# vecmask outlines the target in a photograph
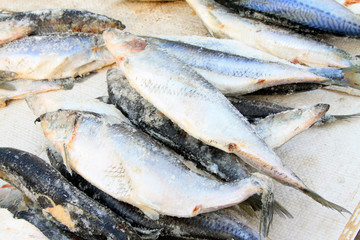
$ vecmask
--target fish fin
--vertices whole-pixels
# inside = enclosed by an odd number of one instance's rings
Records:
[[[345,68],[343,69],[343,73],[345,80],[347,80],[351,87],[358,89],[360,89],[360,67],[358,66],[352,66],[354,67]]]
[[[319,203],[325,207],[336,210],[337,211],[342,214],[343,212],[351,214],[351,212],[344,208],[340,206],[325,199],[318,194],[311,190],[306,188],[307,189],[301,189],[301,191]]]
[[[274,212],[278,214],[281,217],[294,218],[290,212],[278,202],[276,201],[274,201]]]
[[[72,170],[70,166],[70,161],[69,156],[65,143],[63,144],[63,148],[64,158],[63,156],[64,165],[65,165],[67,170],[70,174],[71,176],[72,174]]]
[[[6,71],[0,70],[0,81],[4,81],[17,79],[18,78],[18,74],[14,72],[8,71]]]
[[[360,117],[360,113],[355,113],[357,114],[341,115],[334,115],[326,114],[320,119],[319,124],[319,125],[323,124],[332,123],[338,120],[345,120],[357,117]]]
[[[256,217],[255,212],[251,205],[248,204],[248,202],[241,202],[243,203],[239,203],[237,206],[247,214],[251,217],[255,217],[255,215]]]
[[[264,237],[268,236],[269,231],[271,223],[272,223],[274,210],[274,196],[273,192],[270,192],[266,193],[266,192],[262,194],[262,202],[261,217],[260,221],[259,232],[263,234]]]
[[[112,104],[110,100],[110,97],[108,96],[99,96],[101,97],[97,97],[96,99],[104,103],[108,104]]]
[[[149,207],[142,205],[141,206],[137,206],[146,216],[153,220],[158,220],[159,218],[159,213],[153,209]]]

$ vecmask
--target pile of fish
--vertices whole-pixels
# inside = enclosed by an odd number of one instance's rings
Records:
[[[35,225],[50,239],[154,239],[158,238],[195,239],[266,239],[274,213],[287,217],[293,216],[274,199],[272,179],[299,190],[324,206],[342,213],[350,213],[345,208],[325,199],[311,189],[289,168],[284,164],[274,150],[298,134],[314,125],[325,124],[359,115],[328,115],[329,105],[323,103],[294,109],[258,100],[250,100],[244,95],[252,93],[272,93],[310,90],[330,85],[360,89],[360,59],[311,35],[322,33],[355,37],[360,37],[360,18],[332,0],[319,7],[316,1],[238,1],[186,0],[194,10],[214,37],[152,36],[139,36],[123,31],[125,26],[118,20],[82,10],[61,9],[11,13],[0,13],[0,88],[8,93],[0,96],[0,103],[5,107],[10,100],[25,98],[50,145],[47,151],[51,166],[35,155],[16,149],[0,147],[0,178],[6,181],[0,189],[0,207],[6,208],[18,218],[24,219]],[[32,94],[53,90],[69,89],[85,75],[111,65],[117,66],[106,71],[108,96],[87,100],[56,100],[38,96]],[[251,215],[260,209],[259,233],[245,225],[239,216],[246,213]]]

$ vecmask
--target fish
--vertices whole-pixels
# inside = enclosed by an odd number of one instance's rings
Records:
[[[265,176],[258,173],[252,174],[249,178],[230,183],[224,183],[197,174],[191,171],[183,163],[182,157],[164,146],[127,122],[112,124],[100,115],[96,113],[67,110],[59,110],[41,115],[37,120],[41,122],[41,127],[45,135],[61,154],[65,162],[72,170],[80,175],[92,184],[118,200],[126,202],[140,209],[148,216],[153,219],[159,219],[159,214],[180,217],[192,217],[202,213],[208,212],[238,204],[254,194],[271,192],[271,181]],[[101,157],[102,161],[98,161]]]
[[[26,80],[52,80],[68,78],[84,75],[114,63],[114,59],[108,51],[105,46],[101,35],[82,33],[59,33],[40,36],[28,36],[3,45],[0,49],[0,81],[21,79]]]
[[[325,85],[333,84],[342,86],[349,85],[360,88],[360,75],[355,74],[351,74],[353,67],[347,69],[325,68],[300,68],[286,64],[276,63],[230,54],[201,47],[185,43],[148,37],[146,41],[157,45],[164,49],[167,53],[176,57],[191,66],[201,75],[225,95],[242,95],[257,91],[261,89],[284,84],[297,83],[316,82]]]
[[[251,122],[255,122],[260,119],[264,118],[268,116],[290,110],[295,108],[280,105],[275,103],[264,101],[257,99],[248,99],[244,97],[228,97],[229,101]],[[355,117],[359,117],[360,115],[359,113],[344,115],[333,115],[327,113],[318,120],[314,125],[318,125],[331,123],[335,121],[353,118]]]
[[[249,173],[246,166],[234,155],[225,152],[205,144],[189,135],[177,125],[159,111],[132,88],[125,77],[120,70],[114,68],[108,70],[107,75],[108,94],[111,102],[135,125],[145,132],[166,145],[170,147],[200,168],[215,175],[219,178],[226,181],[233,181],[247,177]],[[256,122],[253,126],[261,138],[266,137],[265,142],[273,148],[280,146],[294,136],[293,134],[300,133],[316,122],[328,109],[330,105],[320,104],[311,107],[300,109],[283,108],[284,111],[277,115],[272,115],[269,113],[265,116],[266,118]],[[271,126],[275,121],[282,129],[293,127],[287,131],[281,131]]]
[[[31,34],[36,35],[40,35],[48,33],[63,32],[74,32],[95,33],[100,34],[107,28],[115,28],[123,30],[125,26],[121,21],[85,10],[67,9],[42,9],[36,10],[22,12],[2,13],[0,15],[0,44],[14,40]]]
[[[31,94],[35,94],[64,89],[65,90],[69,90],[73,88],[75,80],[71,78],[70,79],[66,79],[51,81],[45,81],[19,80],[0,82],[0,107],[6,107],[10,101],[24,99],[27,95]]]
[[[2,147],[0,150],[0,177],[20,190],[27,198],[38,206],[43,214],[48,220],[85,239],[140,239],[134,230],[121,218],[91,199],[71,184],[55,169],[49,165],[43,160],[32,154],[18,149]]]
[[[268,147],[241,113],[214,87],[188,65],[167,53],[157,46],[149,43],[145,40],[129,33],[111,29],[103,33],[106,46],[116,59],[117,65],[122,71],[132,87],[143,97],[190,135],[207,144],[229,153],[233,153],[250,165],[281,183],[300,190],[325,206],[335,209],[340,212],[347,210],[333,203],[327,201],[311,190],[287,167],[283,163],[273,150]]]
[[[337,2],[332,0],[312,1],[314,0],[298,0],[294,1],[286,0],[281,1],[269,0],[244,0],[240,1],[228,0],[216,0],[220,3],[226,4],[228,6],[241,12],[245,8],[256,12],[260,12],[270,16],[274,23],[281,24],[283,19],[287,19],[291,22],[314,29],[340,36],[360,37],[360,17],[355,14]]]
[[[157,220],[153,220],[147,217],[143,212],[127,203],[119,201],[92,185],[75,172],[69,175],[60,153],[51,147],[47,149],[47,154],[51,164],[64,176],[72,183],[82,191],[95,200],[99,202],[123,218],[132,225],[137,232],[144,238],[148,238],[155,239],[159,237],[197,238],[202,239],[255,239],[262,239],[260,234],[243,223],[233,218],[228,214],[220,210],[215,212],[201,214],[191,218],[183,218],[171,217],[163,215]]]
[[[295,65],[287,60],[280,58],[263,51],[259,50],[248,45],[241,41],[232,39],[222,39],[211,37],[199,36],[191,35],[193,36],[171,35],[152,35],[150,36],[143,36],[141,37],[152,39],[159,40],[166,40],[174,42],[178,42],[212,50],[226,53],[234,55],[241,56],[248,58],[259,59],[266,61],[280,63],[290,65]],[[303,67],[300,65],[296,65],[298,67]]]
[[[260,21],[238,16],[237,14],[212,0],[186,0],[190,7],[196,12],[211,35],[218,38],[227,38],[239,40],[250,46],[291,62],[305,65],[311,67],[333,67],[344,68],[356,66],[359,62],[358,58],[336,47],[316,38],[302,35],[290,30],[266,24]]]
[[[39,117],[43,114],[56,111],[60,109],[75,110],[91,112],[94,112],[101,115],[106,118],[113,123],[130,122],[115,106],[111,104],[107,104],[102,101],[98,99],[87,99],[83,98],[79,99],[58,99],[33,95],[28,95],[25,100],[28,106],[31,110],[35,116]]]

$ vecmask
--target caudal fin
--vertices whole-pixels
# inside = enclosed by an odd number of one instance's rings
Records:
[[[301,191],[316,201],[322,205],[326,207],[337,211],[340,213],[347,213],[351,214],[351,212],[344,208],[340,206],[325,199],[318,194],[313,191],[309,189],[302,189]]]
[[[360,113],[355,113],[357,114],[341,115],[335,115],[325,114],[318,122],[318,123],[323,124],[331,123],[340,120],[345,120],[350,119],[356,117],[360,117]]]
[[[360,67],[358,66],[353,66],[355,67],[351,67],[343,69],[343,71],[344,79],[349,83],[350,87],[357,88],[355,89],[360,89]]]

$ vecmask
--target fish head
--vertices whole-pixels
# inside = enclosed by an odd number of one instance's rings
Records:
[[[43,114],[36,120],[36,122],[41,121],[41,127],[45,135],[54,145],[59,152],[63,151],[65,147],[69,145],[69,144],[76,134],[77,125],[79,117],[80,117],[78,113],[74,111],[68,110],[63,110],[61,109],[56,111]]]
[[[108,49],[116,59],[116,60],[120,62],[126,58],[131,56],[136,55],[144,50],[147,45],[147,41],[142,38],[127,32],[116,29],[109,29],[104,31],[103,35],[106,46]]]

